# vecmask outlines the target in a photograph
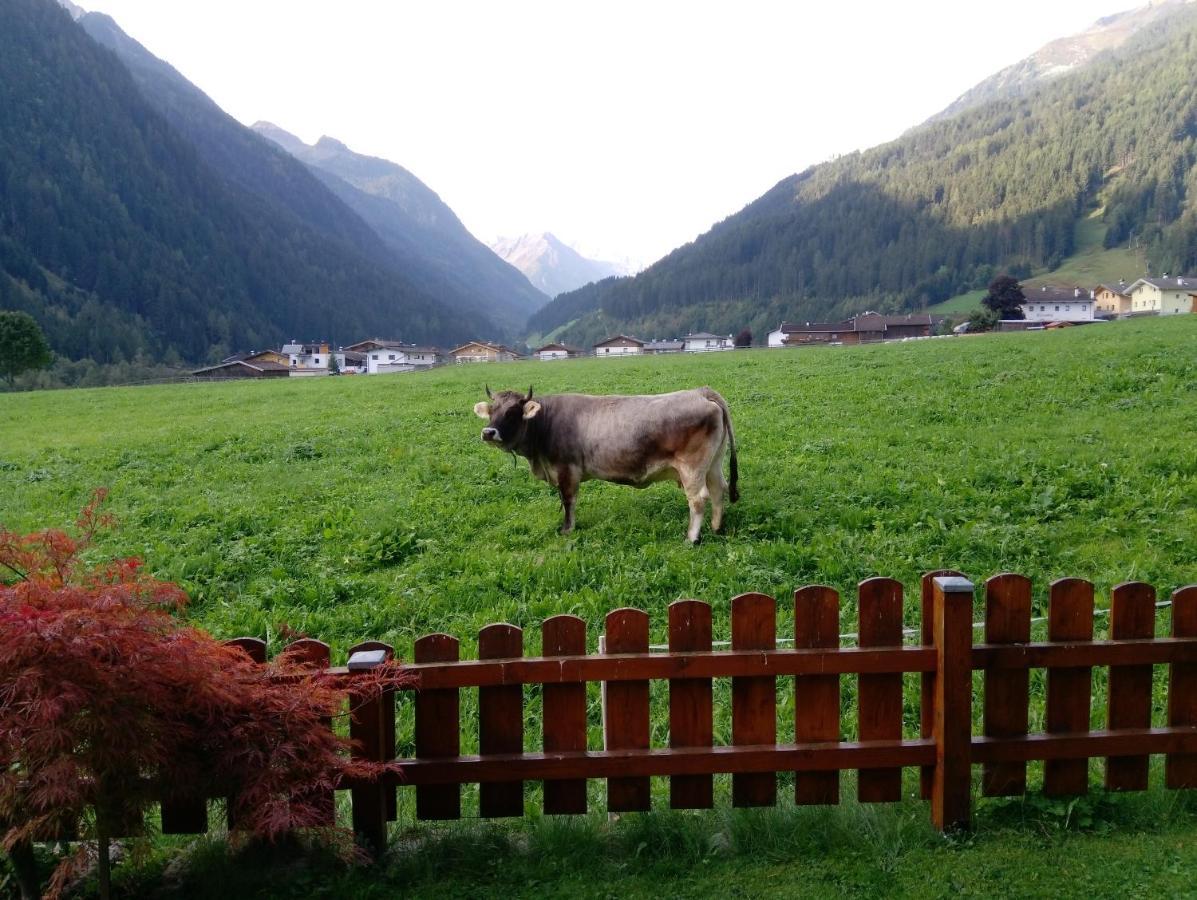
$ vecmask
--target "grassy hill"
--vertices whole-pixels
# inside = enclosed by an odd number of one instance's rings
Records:
[[[649,610],[653,640],[663,640],[667,604],[683,596],[713,602],[716,639],[728,636],[729,597],[753,589],[785,599],[802,583],[828,583],[844,594],[843,631],[855,631],[854,585],[874,573],[900,577],[908,587],[908,623],[918,621],[912,587],[923,570],[954,565],[977,579],[1012,569],[1033,577],[1037,615],[1043,613],[1048,580],[1071,574],[1092,579],[1103,607],[1114,583],[1143,578],[1165,593],[1197,578],[1197,462],[1190,443],[1197,409],[1197,315],[1037,333],[987,335],[874,346],[447,368],[423,374],[48,392],[0,395],[0,523],[19,530],[68,525],[94,486],[109,485],[119,528],[102,541],[101,552],[141,555],[155,574],[183,583],[193,598],[190,617],[221,636],[268,635],[275,650],[284,626],[327,640],[341,662],[349,645],[366,637],[391,641],[406,659],[416,636],[442,630],[459,636],[470,659],[479,627],[498,620],[524,626],[529,653],[541,645],[536,623],[553,613],[572,612],[588,620],[591,648],[605,612],[625,603]],[[449,866],[476,895],[528,893],[534,883],[574,894],[615,889],[634,897],[676,877],[682,894],[742,882],[760,892],[816,888],[825,894],[935,893],[940,871],[953,870],[960,890],[989,894],[1011,886],[1030,896],[1066,875],[1079,889],[1168,892],[1196,874],[1197,826],[1190,801],[1154,792],[1138,799],[982,801],[980,838],[954,844],[932,834],[921,802],[880,809],[794,810],[629,817],[610,827],[599,813],[579,822],[415,828],[384,875],[327,872],[319,877],[359,896],[390,885],[432,896]],[[551,490],[477,439],[481,423],[470,413],[484,382],[538,391],[646,392],[709,384],[728,397],[739,441],[742,501],[730,508],[727,534],[684,545],[685,500],[672,485],[639,491],[595,482],[582,486],[575,534],[558,537],[559,506]],[[217,896],[236,877],[256,891],[301,894],[317,875],[259,861],[229,872],[222,843],[189,845],[199,870],[177,896]],[[717,685],[716,743],[730,739],[727,684]],[[793,692],[778,691],[782,739],[793,726]],[[654,700],[654,743],[667,740],[663,697]],[[907,731],[917,729],[916,681],[908,678]],[[157,845],[161,865],[188,845],[164,840]],[[410,750],[411,714],[401,708],[401,747]],[[591,705],[592,746],[600,741],[597,703]],[[855,734],[855,714],[845,705],[843,734]],[[539,700],[530,697],[529,734],[535,733]],[[411,793],[403,791],[402,821],[411,822]],[[1097,673],[1094,704],[1102,705],[1104,676]],[[1092,853],[1100,866],[1081,865],[1074,853]],[[1112,834],[1072,835],[1075,827],[1105,829]],[[476,714],[467,691],[462,721]]]

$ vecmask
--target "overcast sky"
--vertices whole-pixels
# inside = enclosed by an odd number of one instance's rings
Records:
[[[651,262],[751,201],[785,176],[835,155],[883,143],[942,108],[973,84],[1059,36],[1082,30],[1100,16],[1134,4],[1132,0],[909,0],[905,2],[622,2],[493,2],[342,0],[335,3],[270,0],[82,0],[84,8],[106,12],[152,52],[168,61],[243,124],[265,118],[311,142],[327,133],[360,152],[396,160],[437,191],[480,239],[546,230],[592,254]]]

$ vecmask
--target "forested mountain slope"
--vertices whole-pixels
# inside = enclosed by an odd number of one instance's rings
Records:
[[[782,319],[831,318],[868,308],[883,311],[914,310],[986,283],[999,270],[1021,275],[1053,266],[1072,252],[1074,222],[1100,198],[1108,246],[1132,242],[1143,247],[1152,271],[1189,269],[1197,264],[1197,193],[1197,147],[1197,9],[1185,7],[1089,65],[1020,97],[999,100],[913,130],[894,142],[832,161],[787,178],[753,203],[633,278],[610,279],[558,297],[530,321],[530,329],[543,334],[572,322],[559,336],[578,343],[615,329],[653,336],[702,329],[726,333],[747,325],[759,334]]]
[[[203,152],[146,101],[127,69],[112,53],[98,45],[53,0],[6,0],[0,36],[0,307],[27,309],[41,322],[55,350],[68,357],[110,362],[140,355],[199,361],[237,349],[269,345],[293,336],[349,341],[365,334],[400,331],[407,340],[451,342],[477,327],[394,268],[383,264],[368,246],[372,233],[348,211],[317,228],[310,223],[339,201],[300,168],[299,173],[314,188],[302,202],[316,203],[318,212],[305,212],[244,188],[206,163]]]
[[[514,267],[503,260],[470,233],[449,206],[444,203],[436,193],[405,168],[390,161],[355,153],[341,142],[326,136],[311,146],[270,122],[257,122],[252,129],[307,166],[316,177],[375,231],[385,244],[394,261],[440,296],[502,322],[513,334],[549,299]]]

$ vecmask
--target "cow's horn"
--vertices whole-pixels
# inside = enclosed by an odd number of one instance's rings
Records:
[[[528,401],[532,399],[533,391],[533,387],[530,385],[529,391],[526,398],[525,397],[525,401]]]
[[[493,399],[493,396],[488,384],[484,384],[485,392],[489,399]]]

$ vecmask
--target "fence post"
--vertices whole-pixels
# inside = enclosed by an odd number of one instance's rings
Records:
[[[350,712],[350,737],[357,743],[352,752],[353,756],[375,762],[388,762],[388,730],[393,737],[393,694],[386,690],[362,692],[351,687],[349,692]],[[387,837],[388,791],[393,795],[394,790],[381,781],[354,786],[351,791],[353,831],[377,858],[385,849]],[[349,671],[366,671],[393,658],[393,647],[372,640],[351,648],[348,663]],[[389,703],[391,713],[386,712]]]
[[[941,830],[969,828],[971,815],[971,741],[973,584],[964,577],[943,576],[934,578],[934,640],[936,649],[937,669],[934,685],[934,720],[933,735],[936,750],[931,799],[933,824]]]

